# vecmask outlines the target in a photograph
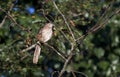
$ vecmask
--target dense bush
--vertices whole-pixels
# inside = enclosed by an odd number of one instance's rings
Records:
[[[75,77],[74,75],[76,75],[76,77],[85,77],[85,76],[92,77],[119,77],[120,75],[120,68],[119,70],[120,62],[120,58],[119,60],[120,52],[120,15],[118,14],[113,14],[117,11],[116,10],[120,11],[120,0],[113,1],[109,0],[54,0],[26,0],[28,1],[22,0],[1,0],[0,3],[0,23],[1,21],[0,28],[0,76],[3,77],[21,77],[25,76],[38,77],[50,77],[50,75],[56,77],[59,73],[63,67],[65,62],[53,49],[45,45],[41,45],[42,51],[39,60],[38,64],[36,65],[32,63],[33,54],[34,52],[34,48],[21,54],[20,51],[36,43],[36,34],[38,33],[39,29],[43,27],[45,23],[50,22],[54,23],[56,29],[55,34],[49,42],[48,40],[48,44],[53,47],[64,56],[67,58],[68,57],[70,52],[71,52],[71,44],[74,44],[74,49],[72,55],[72,57],[67,65],[67,66],[65,70],[67,71],[63,73],[64,77]],[[97,23],[99,27],[99,25],[103,25],[102,29],[90,33],[84,38],[76,42],[74,40],[63,18],[64,16],[66,20],[76,39],[83,35],[84,35]],[[58,8],[62,13],[63,17],[61,16],[61,15],[54,5],[53,1],[57,4]]]

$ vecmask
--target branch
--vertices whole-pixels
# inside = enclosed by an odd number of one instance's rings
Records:
[[[97,27],[95,27],[91,28],[88,32],[90,33],[91,32],[92,33],[97,31],[107,24],[107,23],[113,16],[118,14],[120,11],[120,9],[116,9],[116,10],[112,12],[112,14],[107,17],[102,23],[97,25]]]
[[[103,17],[99,19],[104,20],[98,23],[96,23],[96,25],[89,29],[86,34],[85,34],[81,36],[77,39],[76,40],[76,41],[80,41],[84,39],[88,34],[93,33],[99,30],[104,26],[105,26],[110,19],[115,15],[120,13],[120,9],[116,9],[116,10],[111,13],[113,14],[110,14],[110,15],[106,17],[105,15],[108,14],[106,12],[101,16]],[[107,10],[106,9],[106,11],[107,11]],[[104,16],[105,16],[105,17],[104,18]]]
[[[19,52],[22,53],[23,53],[30,50],[35,47],[36,44],[35,44],[31,45],[31,46],[27,48],[22,50],[22,51]]]
[[[19,25],[16,21],[12,16],[10,13],[10,12],[12,9],[14,5],[15,4],[12,4],[8,12],[7,13],[4,9],[0,8],[0,10],[6,14],[5,18],[6,17],[8,17],[13,23],[14,21],[14,24],[18,26],[22,29],[25,28],[23,26]]]
[[[20,59],[21,61],[28,57],[29,55],[28,54],[24,56]]]
[[[62,69],[61,72],[60,72],[58,77],[62,77],[63,74],[68,64],[68,63],[72,57],[72,55],[69,55],[69,56],[66,60]]]
[[[61,71],[62,72],[60,72],[58,77],[62,77],[63,74],[67,66],[73,55],[73,52],[75,48],[73,43],[72,45],[71,43],[71,50],[69,55],[65,62],[63,67]]]
[[[76,71],[72,71],[72,73],[76,73],[75,72],[80,74],[86,77],[88,77],[85,73]]]
[[[0,28],[3,26],[7,17],[6,15],[0,24]]]
[[[45,10],[43,9],[39,9],[42,11],[43,15],[47,21],[51,22],[51,20],[50,20],[48,19],[50,18],[46,17]]]
[[[61,29],[60,31],[61,33],[68,42],[71,42],[69,40],[65,34]]]
[[[87,33],[83,35],[75,41],[80,41],[78,40],[83,41],[85,37],[89,34],[97,31],[103,27],[103,26],[107,24],[108,20],[110,19],[115,15],[119,13],[120,13],[120,9],[118,9],[115,11],[107,17],[105,17],[105,18],[105,21],[102,21],[98,23],[90,29],[89,29]],[[73,44],[71,48],[70,54],[66,60],[62,69],[58,77],[62,77],[62,75],[64,72],[69,62],[73,56],[73,52],[75,48]],[[100,20],[103,20],[104,18],[105,15],[106,16],[106,14],[108,12],[103,13],[105,14],[100,18]],[[85,76],[87,77],[86,74]]]
[[[14,5],[15,4],[12,4],[8,11],[9,12],[7,12],[3,9],[0,7],[0,10],[3,12],[7,13],[11,13],[10,12],[12,9]],[[0,24],[0,28],[3,26],[7,17],[7,14],[6,14],[3,19],[1,23]]]
[[[71,34],[74,41],[75,41],[75,37],[67,21],[65,17],[59,9],[55,2],[55,1],[52,0],[52,1],[54,5],[54,6],[60,14],[62,17],[64,21],[67,26],[69,31],[70,31],[70,35]]]
[[[47,43],[42,43],[47,46],[56,52],[59,56],[65,60],[67,59],[60,53],[52,46]]]
[[[46,43],[42,43],[47,46],[56,52],[59,56],[65,60],[67,59],[53,47],[50,45]],[[23,53],[30,50],[36,46],[36,44],[35,44],[31,45],[31,46],[27,48],[22,50],[22,51],[19,52],[22,53]]]
[[[108,22],[109,16],[110,15],[107,15],[110,11],[113,5],[114,1],[114,0],[106,7],[105,11],[99,19],[98,21],[89,31],[91,30],[92,31],[93,29],[94,33],[96,28],[97,30],[98,26],[100,27],[101,26],[105,26],[100,24],[107,23]],[[113,11],[113,13],[114,13],[114,12]]]

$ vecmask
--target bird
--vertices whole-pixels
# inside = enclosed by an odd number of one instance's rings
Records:
[[[33,59],[33,63],[36,64],[37,64],[39,56],[41,51],[41,46],[40,48],[41,43],[45,43],[50,40],[53,34],[53,32],[54,24],[50,23],[46,23],[44,27],[43,28],[39,30],[38,34],[36,35],[37,43],[35,47],[35,49]]]

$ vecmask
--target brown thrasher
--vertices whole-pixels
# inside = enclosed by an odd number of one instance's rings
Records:
[[[46,23],[48,24],[44,24],[46,25],[41,29],[40,30],[36,37],[36,38],[38,41],[35,47],[35,49],[33,59],[33,63],[36,64],[37,64],[38,60],[41,50],[40,43],[44,43],[51,39],[51,38],[53,34],[53,26],[55,26],[51,23]]]

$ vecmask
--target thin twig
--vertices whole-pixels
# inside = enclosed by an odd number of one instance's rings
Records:
[[[96,29],[99,27],[101,26],[99,25],[105,22],[107,23],[106,20],[108,20],[109,16],[108,14],[112,7],[114,2],[114,0],[107,6],[107,7],[105,11],[102,15],[98,21],[89,31],[91,30],[92,31],[93,29],[93,32],[95,28]]]
[[[0,24],[0,28],[3,26],[7,17],[6,15]]]
[[[117,11],[115,12],[108,17],[107,20],[100,25],[94,28],[91,29],[93,30],[89,30],[88,33],[87,33],[81,37],[82,39],[86,38],[84,37],[88,35],[88,34],[98,30],[99,29],[106,24],[109,19],[110,18],[116,14],[117,13],[119,13],[119,11]],[[72,57],[72,55],[69,55],[69,56],[64,65],[62,70],[61,71],[59,75],[59,77],[61,77],[63,73],[65,70],[64,68],[66,67],[69,61]]]
[[[76,77],[75,73],[72,71],[72,73],[73,77]]]
[[[67,21],[65,17],[59,9],[54,0],[52,0],[53,3],[58,12],[60,13],[64,21],[67,26],[69,31],[70,31],[70,35],[71,34],[74,41],[75,41],[75,37]]]
[[[61,29],[60,31],[61,33],[68,42],[71,42],[69,40],[65,34]]]
[[[62,77],[62,75],[64,72],[69,62],[72,57],[72,55],[69,55],[69,56],[66,60],[62,69],[61,72],[60,72],[58,77]]]
[[[13,22],[14,22],[14,24],[18,26],[22,29],[25,28],[23,26],[19,25],[16,21],[12,16],[10,13],[10,12],[12,9],[14,5],[13,4],[10,8],[10,9],[7,13],[4,9],[0,8],[1,11],[5,13],[8,18]]]
[[[36,44],[35,44],[31,45],[31,46],[27,48],[22,50],[22,51],[19,52],[22,53],[23,53],[30,50],[35,47]]]
[[[43,13],[43,15],[47,21],[48,20],[50,22],[51,22],[46,16],[44,9],[40,9]]]
[[[63,68],[62,68],[61,72],[60,72],[58,77],[62,77],[62,75],[64,72],[67,66],[73,55],[73,52],[75,48],[73,43],[72,45],[71,43],[71,48],[70,53],[64,64]]]
[[[61,57],[65,60],[67,59],[53,47],[50,45],[46,43],[43,44],[45,45],[52,49],[53,50]],[[19,52],[22,53],[23,53],[30,50],[35,47],[36,44],[35,44],[31,45],[31,46],[27,48],[22,50],[22,51]]]
[[[100,25],[102,21],[103,23],[105,19],[106,21],[108,11],[109,11],[112,6],[113,3],[110,3],[112,4],[108,5],[101,17],[100,17],[98,21],[90,30],[91,30],[99,26],[99,23]]]
[[[54,74],[57,73],[59,74],[59,71],[55,71],[51,73],[51,77],[54,77]],[[56,77],[56,76],[55,75],[55,77]]]
[[[111,17],[112,17],[116,14],[120,12],[118,11],[119,9],[118,10],[114,12],[110,15],[107,17],[106,18],[105,16],[106,20],[107,21],[100,21],[102,22],[98,24],[98,22],[96,26],[98,27],[94,27],[94,26],[89,30],[88,31],[86,34],[83,35],[79,38],[80,42],[82,38],[82,40],[90,33],[92,33],[96,31],[105,25]],[[58,77],[61,77],[65,70],[65,69],[67,66],[69,62],[73,55],[73,53],[72,53],[75,47],[73,47],[73,49],[70,53],[70,54],[66,60],[62,69]],[[102,18],[105,18],[103,17],[100,19],[102,20]],[[102,24],[101,25],[101,23],[102,23]],[[77,41],[78,41],[78,40],[77,39]],[[86,75],[86,77],[87,77],[87,76]]]
[[[71,71],[74,72],[75,72],[85,76],[86,77],[88,77],[85,73],[76,71]]]
[[[120,9],[118,9],[114,11],[113,10],[112,14],[109,15],[104,21],[105,22],[103,22],[99,25],[96,27],[92,29],[91,28],[91,32],[93,32],[97,31],[103,27],[103,26],[107,24],[107,23],[114,15],[118,14]]]
[[[108,16],[104,18],[105,17],[101,18],[105,20],[104,21],[100,21],[102,22],[98,24],[97,22],[97,25],[94,26],[87,31],[87,33],[81,36],[77,39],[75,40],[77,41],[83,39],[89,34],[97,31],[107,24],[108,20],[110,20],[114,15],[119,14],[120,10],[120,9],[118,9],[114,11],[113,10],[112,14],[111,14]]]
[[[52,46],[47,43],[45,43],[43,44],[47,46],[56,52],[59,56],[65,60],[67,59],[60,53]]]
[[[7,13],[11,13],[10,12],[12,9],[14,5],[15,4],[12,4],[8,11],[9,12],[7,12],[3,9],[0,7],[0,10],[3,12]],[[6,14],[3,19],[1,23],[0,24],[0,28],[3,26],[7,17],[7,14]]]
[[[21,61],[28,57],[29,55],[28,54],[24,56],[20,59]]]

